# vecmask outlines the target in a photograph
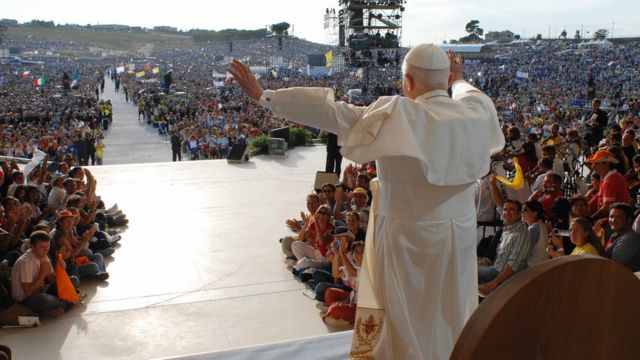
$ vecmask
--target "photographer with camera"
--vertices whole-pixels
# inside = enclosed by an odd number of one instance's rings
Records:
[[[576,217],[571,222],[569,231],[556,229],[553,230],[553,235],[550,236],[551,241],[546,250],[547,254],[554,258],[566,255],[564,249],[561,237],[569,235],[571,242],[576,246],[569,255],[590,254],[604,256],[605,252],[600,242],[600,238],[596,233],[589,219],[584,217]]]

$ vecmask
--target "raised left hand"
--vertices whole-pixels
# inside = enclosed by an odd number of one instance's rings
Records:
[[[232,63],[227,69],[233,76],[247,96],[251,97],[251,98],[257,102],[260,98],[264,91],[256,78],[252,73],[249,67],[237,59],[233,59]]]

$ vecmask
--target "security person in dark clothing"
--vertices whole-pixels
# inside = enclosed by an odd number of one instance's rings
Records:
[[[340,178],[342,156],[340,152],[340,146],[338,146],[338,142],[337,135],[331,133],[327,133],[327,148],[326,167],[325,172],[335,172]]]
[[[172,158],[175,163],[176,159],[177,158],[179,162],[180,160],[181,162],[181,142],[177,132],[174,131],[171,136],[170,140],[171,142],[172,154]]]
[[[599,99],[594,99],[592,102],[592,108],[593,112],[589,119],[587,120],[588,132],[586,137],[588,142],[591,147],[597,147],[600,141],[603,139],[604,133],[609,121],[607,113],[601,109],[600,110],[601,102]]]

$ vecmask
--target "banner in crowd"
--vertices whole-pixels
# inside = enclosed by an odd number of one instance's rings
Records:
[[[24,78],[26,78],[30,77],[30,71],[25,71],[22,73],[22,77]]]
[[[125,72],[125,68],[124,66],[120,66],[116,68],[116,71],[118,74],[123,73]]]
[[[572,99],[570,102],[570,107],[579,108],[587,107],[588,101],[583,99]]]
[[[516,74],[516,78],[519,79],[528,79],[529,77],[529,76],[528,72],[517,71]]]
[[[146,74],[146,72],[144,71],[139,71],[141,72],[136,72],[135,75],[136,78],[140,78],[145,76]]]
[[[34,80],[34,86],[36,86],[36,87],[45,85],[45,78],[43,77],[36,77]]]
[[[160,72],[160,68],[156,66],[156,67],[153,68],[152,73],[154,74],[158,74]]]

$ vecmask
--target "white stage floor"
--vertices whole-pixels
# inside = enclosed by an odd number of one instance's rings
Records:
[[[264,156],[253,158],[247,163],[229,165],[226,161],[195,161],[172,163],[117,165],[91,168],[98,180],[98,189],[108,206],[116,201],[130,220],[130,226],[124,233],[121,245],[109,262],[110,279],[104,284],[86,284],[82,287],[89,295],[85,306],[76,307],[58,319],[46,321],[37,328],[0,330],[0,343],[11,346],[15,359],[140,359],[182,356],[327,334],[331,332],[320,319],[314,302],[303,295],[304,285],[295,280],[285,267],[278,239],[289,233],[284,224],[286,218],[297,216],[305,207],[306,194],[311,191],[316,171],[325,168],[325,146],[297,148],[285,159],[274,159]]]

